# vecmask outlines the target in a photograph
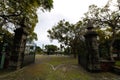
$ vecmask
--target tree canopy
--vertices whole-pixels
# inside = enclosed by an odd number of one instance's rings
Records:
[[[58,25],[52,26],[54,27],[50,30],[48,30],[49,35],[47,36],[51,39],[56,39],[62,44],[66,46],[71,48],[73,50],[71,52],[75,54],[75,55],[79,52],[77,52],[79,48],[79,44],[82,40],[83,42],[84,37],[83,37],[85,29],[85,28],[81,26],[83,25],[81,21],[77,22],[76,24],[72,24],[67,21],[63,20],[61,20],[56,24]]]
[[[48,10],[50,11],[53,6],[53,0],[3,0],[1,1],[0,2],[0,8],[1,6],[0,11],[0,26],[2,26],[6,23],[10,23],[14,24],[15,27],[25,27],[25,26],[29,29],[31,29],[28,31],[33,31],[35,26],[38,21],[37,17],[37,13],[36,12],[39,7],[40,7],[40,9],[44,11],[44,10]]]
[[[91,19],[89,20],[93,21],[93,25],[96,27],[99,27],[100,29],[103,28],[107,28],[108,29],[109,27],[109,36],[110,34],[109,38],[111,41],[109,45],[110,49],[110,55],[112,60],[112,48],[113,50],[112,46],[114,42],[117,37],[117,33],[118,35],[120,31],[120,11],[118,7],[115,8],[117,9],[111,10],[109,5],[104,6],[106,7],[100,8],[95,5],[91,5],[90,4],[89,9],[87,13],[85,13],[84,21],[85,20]]]
[[[37,40],[37,34],[34,32],[33,32],[37,22],[38,22],[38,19],[36,11],[39,9],[41,9],[43,11],[50,11],[53,7],[53,0],[1,0],[0,3],[0,29],[1,33],[5,33],[7,35],[11,34],[12,35],[10,32],[11,30],[12,32],[17,28],[24,27],[27,32],[29,33],[27,39],[30,42],[34,41],[32,40]],[[13,38],[15,36],[12,36],[12,40]],[[5,31],[6,29],[6,33]]]
[[[45,48],[47,51],[48,56],[50,54],[54,54],[54,52],[58,50],[57,46],[55,45],[45,45]]]
[[[74,48],[81,47],[76,45],[84,45],[80,43],[84,41],[84,40],[83,36],[86,30],[85,29],[89,24],[87,23],[89,19],[92,22],[93,26],[98,33],[100,37],[98,38],[100,39],[99,42],[102,43],[106,42],[106,40],[109,40],[110,44],[109,42],[110,52],[110,56],[112,56],[111,51],[112,53],[112,46],[114,42],[114,41],[118,36],[118,35],[120,32],[120,11],[118,5],[117,5],[113,7],[117,7],[114,10],[110,8],[110,6],[111,5],[107,4],[105,6],[101,8],[95,5],[91,5],[90,4],[89,9],[85,14],[83,18],[82,16],[82,20],[78,21],[76,24],[72,24],[67,21],[63,20],[61,20],[56,24],[58,25],[52,26],[54,27],[50,30],[48,30],[49,35],[47,36],[51,39],[56,39],[63,44]],[[76,51],[75,49],[72,50]],[[108,2],[109,4],[109,1]]]

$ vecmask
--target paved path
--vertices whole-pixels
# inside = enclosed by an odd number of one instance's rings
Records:
[[[92,73],[88,72],[78,65],[76,60],[68,57],[69,56],[45,56],[37,55],[36,58],[36,63],[34,64],[32,64],[21,69],[17,71],[9,73],[9,74],[4,75],[0,76],[0,80],[120,80],[120,76],[109,72]]]

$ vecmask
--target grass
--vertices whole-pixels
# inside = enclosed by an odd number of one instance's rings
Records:
[[[46,65],[48,64],[49,66],[49,64],[55,67],[56,68],[58,69],[54,70],[50,67],[48,68],[51,69],[47,71],[48,73],[48,75],[38,77],[40,78],[40,80],[44,79],[41,77],[45,77],[47,78],[43,80],[89,80],[90,78],[90,76],[86,75],[82,72],[79,70],[77,69],[79,68],[77,64],[78,62],[76,61],[78,60],[70,57],[61,57],[57,56],[59,57],[53,57],[49,58],[48,56],[47,60],[44,60],[44,63],[48,63]],[[83,77],[84,75],[84,79]]]
[[[66,57],[53,57],[55,58],[51,58],[49,62],[47,62],[55,66],[62,64],[77,64],[77,60],[69,57],[65,58]]]
[[[107,76],[107,80],[118,80],[118,77],[120,80],[120,77],[110,73],[90,73],[86,71],[81,67],[78,64],[77,59],[75,59],[70,57],[58,56],[36,56],[36,63],[25,67],[17,71],[13,72],[8,75],[2,76],[1,75],[0,80],[106,80],[101,78],[106,78]]]
[[[53,57],[55,58],[51,58],[51,59],[48,63],[53,65],[54,67],[58,67],[57,70],[53,70],[52,72],[53,73],[47,76],[48,77],[47,80],[86,80],[90,79],[90,76],[86,75],[82,72],[79,70],[78,71],[79,68],[77,64],[77,59],[72,58],[68,57],[64,58],[66,57]],[[84,79],[83,77],[84,75]]]
[[[120,61],[116,61],[115,65],[120,67]]]
[[[9,73],[14,71],[12,70],[10,70],[6,69],[8,70],[4,69],[2,70],[1,68],[0,71],[0,75],[10,74]]]

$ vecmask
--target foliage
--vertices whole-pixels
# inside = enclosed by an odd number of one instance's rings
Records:
[[[97,27],[104,28],[108,29],[109,27],[109,31],[110,30],[108,34],[111,36],[109,37],[107,36],[111,41],[109,45],[110,47],[110,57],[113,61],[112,54],[112,46],[116,37],[118,36],[116,36],[119,32],[120,28],[120,24],[119,21],[120,23],[120,18],[119,9],[118,8],[114,10],[112,10],[108,7],[110,6],[106,6],[102,8],[100,8],[95,5],[91,5],[90,4],[89,9],[87,13],[85,13],[85,16],[83,20],[86,21],[90,19],[93,23],[93,24],[97,29]],[[106,36],[105,34],[104,39]]]
[[[33,32],[29,34],[27,38],[27,42],[31,42],[35,40],[39,40],[37,38],[37,34],[34,32]]]
[[[45,45],[45,48],[47,51],[48,56],[49,54],[53,54],[56,50],[57,52],[57,48],[58,49],[56,45]]]
[[[9,50],[9,53],[12,49],[12,47],[11,47],[13,43],[13,41],[12,43],[13,37],[14,35],[10,33],[11,32],[4,30],[6,29],[0,29],[0,53],[2,49],[4,44],[6,44],[6,48],[8,52]]]
[[[36,24],[38,21],[37,13],[36,12],[38,8],[42,10],[42,11],[46,10],[50,11],[53,7],[53,0],[1,0],[0,3],[0,30],[5,27],[6,28],[10,28],[6,30],[6,32],[12,30],[12,31],[16,29],[16,28],[20,28],[21,27],[25,29],[25,31],[29,33],[28,40],[30,42],[32,42],[34,39],[37,40],[37,36],[35,32],[33,32],[34,30],[34,26],[35,28]],[[11,43],[14,40],[10,40],[13,38],[10,39],[9,37],[11,36],[6,36],[5,40],[9,40],[7,41]],[[6,33],[6,35],[8,35],[11,33]],[[9,46],[11,46],[10,44]]]
[[[36,24],[38,20],[37,21],[37,16],[36,12],[39,7],[43,10],[51,10],[51,9],[53,6],[53,0],[14,0],[16,1],[12,0],[2,0],[4,1],[0,1],[0,7],[1,5],[0,12],[0,26],[3,26],[4,24],[9,22],[15,25],[15,27],[20,27],[18,26],[23,27],[25,27],[25,25],[30,32],[32,32],[33,31]]]
[[[116,61],[115,65],[120,67],[120,61]]]
[[[96,31],[99,37],[99,43],[101,44],[106,42],[106,41],[111,39],[111,29],[109,27],[105,29],[97,28]]]
[[[60,42],[66,45],[69,45],[69,41],[72,35],[73,36],[75,35],[71,33],[71,31],[72,33],[71,28],[74,26],[68,22],[65,21],[65,20],[61,20],[56,24],[58,25],[54,26],[51,30],[48,30],[49,35],[47,36],[52,39],[56,39]]]
[[[75,24],[71,24],[67,21],[63,20],[61,20],[56,24],[58,25],[52,26],[54,27],[50,30],[48,30],[49,35],[47,36],[51,39],[56,39],[62,44],[68,47],[70,47],[71,50],[68,52],[72,51],[72,53],[76,55],[78,52],[77,51],[80,47],[79,46],[80,42],[84,40],[83,33],[84,35],[85,29],[86,28],[82,27],[82,22],[80,21]]]
[[[92,19],[90,20],[93,21],[93,25],[96,27],[105,28],[109,29],[107,28],[111,29],[110,32],[114,32],[115,29],[115,32],[119,33],[116,31],[119,31],[120,27],[119,28],[120,23],[119,25],[120,18],[118,17],[120,17],[119,12],[119,10],[115,10],[113,11],[107,7],[106,9],[106,7],[102,8],[100,8],[95,5],[90,5],[89,8],[88,12],[86,13],[85,14],[84,20]]]
[[[71,53],[71,48],[70,47],[66,47],[64,50],[64,55],[70,55]]]
[[[0,29],[0,38],[1,36],[0,42],[4,41],[3,40],[3,38],[5,42],[9,42],[8,41],[13,39],[13,34],[8,31],[7,31],[4,29]]]
[[[36,53],[40,54],[42,50],[39,46],[37,46],[35,52],[36,50]]]

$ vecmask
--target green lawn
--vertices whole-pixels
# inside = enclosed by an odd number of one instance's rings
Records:
[[[79,65],[78,64],[77,59],[71,58],[73,57],[57,56],[41,56],[37,55],[36,58],[36,63],[25,67],[17,71],[13,72],[9,74],[0,76],[0,80],[120,80],[120,76],[107,72],[97,73],[92,73],[88,72],[85,70]]]
[[[115,65],[120,67],[120,61],[116,61]]]

